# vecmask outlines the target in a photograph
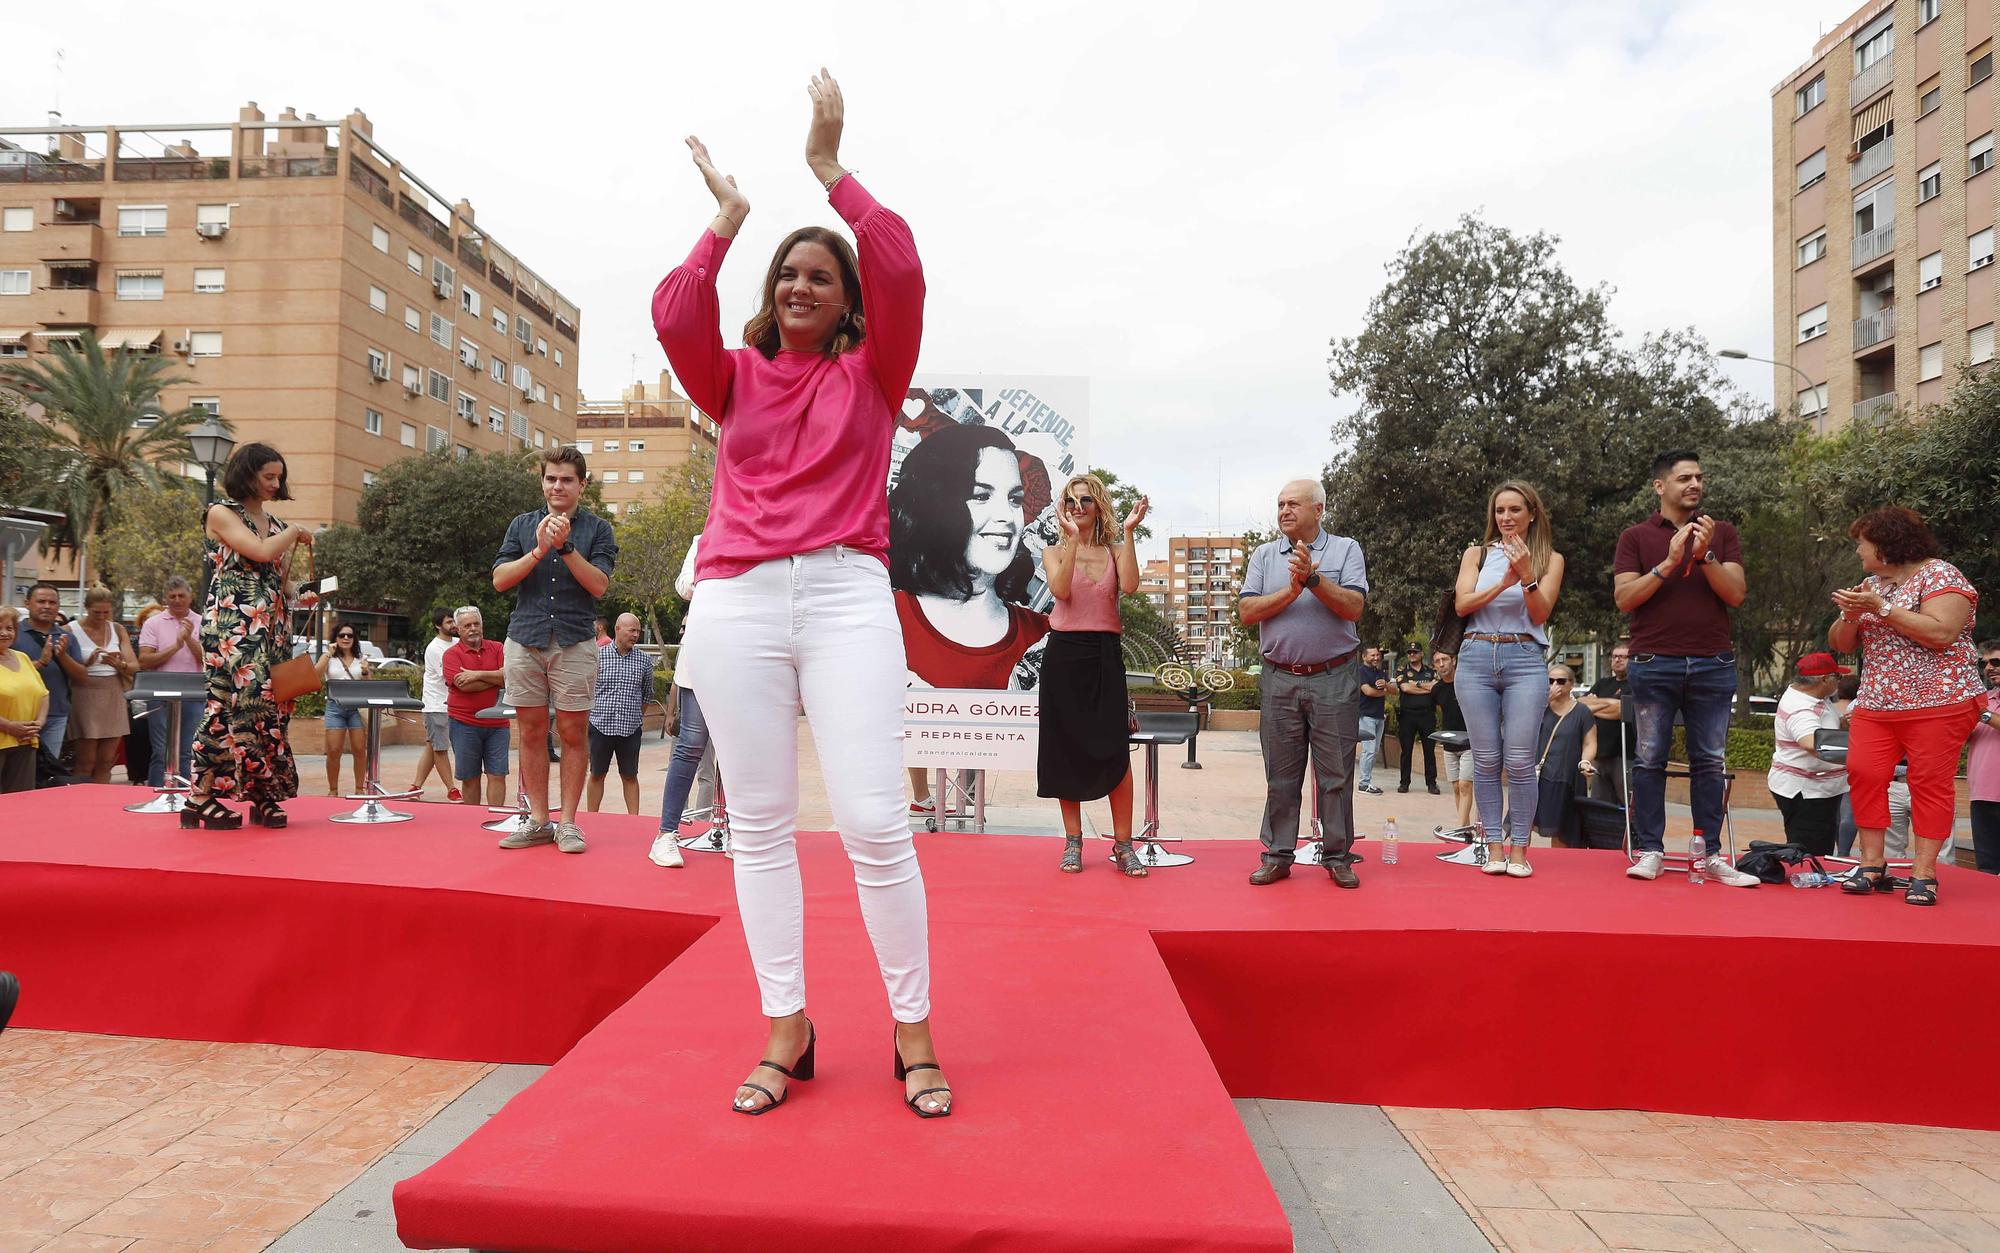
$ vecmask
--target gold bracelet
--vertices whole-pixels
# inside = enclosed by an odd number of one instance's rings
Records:
[[[830,192],[833,186],[838,183],[841,179],[858,172],[852,169],[843,169],[830,179],[823,180],[823,189]]]

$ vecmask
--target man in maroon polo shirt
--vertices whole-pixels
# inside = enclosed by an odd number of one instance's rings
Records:
[[[1626,873],[1635,879],[1657,879],[1664,860],[1666,763],[1676,714],[1685,724],[1693,824],[1707,843],[1706,875],[1732,886],[1754,887],[1760,881],[1735,869],[1719,846],[1724,807],[1724,747],[1737,687],[1729,610],[1743,602],[1747,590],[1739,537],[1733,524],[1702,515],[1703,473],[1697,452],[1675,449],[1655,458],[1652,484],[1660,507],[1646,520],[1621,532],[1614,562],[1615,600],[1619,610],[1631,615],[1629,678],[1636,733],[1629,798],[1633,846],[1639,857]]]

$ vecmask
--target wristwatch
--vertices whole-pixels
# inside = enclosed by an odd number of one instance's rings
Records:
[[[1307,589],[1312,589],[1317,587],[1322,581],[1322,576],[1318,571],[1314,571],[1304,582],[1302,586]]]
[[[1703,564],[1710,564],[1718,562],[1719,558],[1715,551],[1711,549],[1704,553],[1703,560]]]
[[[1532,592],[1538,588],[1539,584],[1539,580],[1535,580],[1520,584],[1524,593]]]
[[[573,539],[569,539],[557,550],[557,554],[561,556],[566,556],[575,552],[575,547]]]

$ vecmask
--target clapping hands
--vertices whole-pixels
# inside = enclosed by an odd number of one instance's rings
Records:
[[[1124,534],[1129,540],[1141,524],[1149,511],[1149,500],[1148,496],[1140,495],[1131,513],[1124,519],[1121,529]]]

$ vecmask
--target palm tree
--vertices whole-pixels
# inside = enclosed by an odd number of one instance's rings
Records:
[[[210,416],[206,410],[192,407],[165,413],[159,401],[164,388],[192,380],[172,374],[173,364],[163,357],[124,350],[104,351],[94,333],[86,332],[77,345],[58,343],[47,357],[33,362],[0,362],[0,385],[11,387],[43,404],[50,420],[44,437],[51,473],[39,494],[42,503],[65,512],[69,520],[48,541],[59,554],[64,547],[81,548],[103,533],[118,498],[132,486],[164,487],[181,483],[181,467],[193,459],[189,431]]]

